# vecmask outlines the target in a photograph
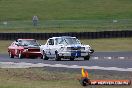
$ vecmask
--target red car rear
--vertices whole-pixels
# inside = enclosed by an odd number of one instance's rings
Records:
[[[19,58],[21,58],[28,57],[26,58],[31,57],[41,57],[42,56],[40,52],[40,47],[38,46],[40,46],[36,40],[34,39],[18,39],[12,43],[8,48],[8,50],[10,58],[14,58],[15,56]]]

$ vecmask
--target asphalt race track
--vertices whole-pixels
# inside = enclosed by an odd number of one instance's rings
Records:
[[[93,70],[97,69],[98,70],[107,70],[112,71],[110,70],[117,71],[127,71],[132,72],[132,52],[96,52],[90,57],[92,58],[88,61],[84,61],[83,58],[78,58],[74,61],[64,60],[60,61],[50,60],[52,59],[48,60],[37,59],[23,58],[24,59],[13,58],[15,59],[9,58],[10,57],[6,54],[0,54],[0,67],[3,68],[20,68],[37,67],[50,67],[54,68],[52,67],[61,68],[79,68],[84,67],[85,69],[89,69]]]

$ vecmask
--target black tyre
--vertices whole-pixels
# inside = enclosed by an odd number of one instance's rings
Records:
[[[23,56],[21,52],[22,51],[19,51],[18,58],[21,59],[23,58]]]
[[[9,50],[9,56],[10,58],[14,58],[14,56]]]
[[[84,60],[89,60],[90,59],[90,55],[88,55],[84,57]]]
[[[44,50],[41,58],[44,60],[48,60],[49,59],[46,55]]]
[[[55,60],[57,61],[61,61],[61,57],[59,55],[57,51],[55,51]]]

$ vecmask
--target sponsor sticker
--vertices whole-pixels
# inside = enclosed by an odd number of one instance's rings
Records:
[[[115,80],[117,79],[111,80],[102,80],[104,79],[100,80],[93,80],[89,79],[89,76],[88,71],[84,71],[84,68],[82,68],[81,72],[82,76],[80,80],[80,82],[82,86],[93,85],[130,85],[131,84],[131,80]]]

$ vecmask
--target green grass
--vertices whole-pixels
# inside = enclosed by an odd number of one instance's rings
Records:
[[[59,71],[61,72],[53,71],[49,71],[44,68],[29,68],[25,69],[0,69],[0,88],[83,88],[80,84],[78,80],[81,76],[81,71],[77,73],[78,72],[71,71],[73,72],[66,72]],[[132,73],[127,73],[127,75],[120,74],[116,73],[108,73],[107,75],[107,72],[102,74],[93,73],[90,71],[89,73],[90,79],[130,79],[132,78],[130,74]],[[130,88],[131,86],[131,85],[129,86],[103,86],[103,88]],[[95,88],[102,88],[102,86],[89,86],[85,88],[92,88],[90,87]]]
[[[85,1],[79,0],[0,0],[0,32],[72,32],[89,31],[116,30],[125,30],[132,29],[132,1],[130,0],[83,0]],[[32,26],[32,18],[35,14],[36,15],[38,16],[40,21],[39,26],[36,28]],[[113,24],[113,20],[118,20],[118,22]],[[7,26],[2,23],[4,22],[7,21]]]
[[[87,44],[88,44],[94,49],[96,50],[94,51],[132,51],[132,46],[131,48],[132,43],[131,39],[132,41],[132,38],[111,38],[109,39],[88,39],[82,40],[82,43]]]
[[[77,80],[77,76],[78,74],[71,73],[65,72],[67,73],[59,72],[61,73],[57,72],[49,72],[44,70],[46,69],[41,69],[38,68],[34,69],[0,69],[0,88],[54,88],[52,87],[57,88],[67,88],[71,86],[72,87],[74,87],[74,85],[79,86],[78,88],[81,87],[78,81]]]
[[[33,15],[37,15],[41,20],[72,20],[72,19],[76,20],[85,19],[83,20],[90,19],[128,19],[132,18],[132,1],[130,0],[84,0],[86,1],[78,0],[0,0],[0,19],[5,20],[31,20]]]
[[[132,42],[132,38],[112,38],[108,39],[86,39],[84,41],[84,39],[80,41],[84,44],[88,44],[96,51],[132,51],[132,46],[131,48]],[[11,43],[12,41],[1,40],[0,43],[0,53],[7,53],[7,48]],[[39,40],[40,45],[41,44],[45,44],[46,40]]]

